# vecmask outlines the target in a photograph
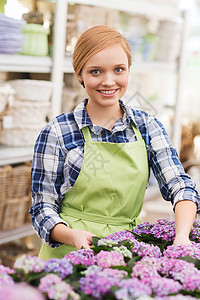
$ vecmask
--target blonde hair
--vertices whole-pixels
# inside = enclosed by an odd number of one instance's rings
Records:
[[[110,27],[106,25],[98,25],[93,27],[92,27],[87,30],[81,34],[75,46],[73,54],[73,66],[76,76],[81,75],[82,69],[85,64],[90,57],[107,47],[113,44],[121,44],[121,45],[126,53],[128,60],[128,64],[130,68],[132,62],[131,49],[129,44],[123,35],[114,28]]]

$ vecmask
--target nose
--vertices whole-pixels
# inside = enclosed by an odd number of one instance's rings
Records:
[[[106,86],[110,86],[109,87],[114,85],[115,84],[115,80],[113,74],[107,73],[106,74],[105,73],[102,81],[102,85]]]

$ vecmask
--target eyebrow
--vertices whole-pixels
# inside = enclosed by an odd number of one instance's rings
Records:
[[[96,69],[101,68],[101,66],[90,66],[86,69]],[[121,63],[117,64],[114,66],[114,68],[122,66],[127,66],[127,64]]]

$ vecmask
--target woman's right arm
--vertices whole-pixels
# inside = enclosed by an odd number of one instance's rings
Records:
[[[40,133],[34,147],[34,151],[31,174],[32,180],[32,206],[30,212],[32,215],[32,223],[34,228],[38,234],[45,242],[48,246],[55,247],[61,244],[55,240],[52,240],[50,234],[55,225],[62,222],[65,226],[69,225],[59,217],[61,197],[60,196],[60,189],[63,179],[63,168],[65,159],[59,141],[53,121],[52,120]]]
[[[41,132],[35,144],[32,168],[32,197],[33,203],[30,212],[32,215],[32,223],[34,228],[47,245],[55,248],[63,243],[69,244],[74,246],[78,249],[83,247],[89,250],[93,234],[88,232],[69,228],[69,225],[59,217],[60,205],[62,200],[60,196],[60,189],[63,182],[63,170],[65,159],[65,155],[59,141],[60,138],[56,131],[57,122],[55,125],[52,120]]]

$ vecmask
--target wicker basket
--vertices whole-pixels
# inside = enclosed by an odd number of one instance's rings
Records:
[[[14,91],[9,84],[3,84],[1,85],[0,86],[0,114],[3,113],[5,113],[8,107],[8,105],[12,104],[14,100],[14,96],[15,92]]]
[[[47,123],[44,123],[39,125],[35,124],[27,124],[27,125],[23,127],[7,129],[5,127],[2,131],[1,138],[1,142],[3,145],[19,147],[28,146],[33,146],[39,134],[42,129],[46,124]]]
[[[6,203],[11,199],[20,198],[26,196],[30,194],[31,186],[31,166],[24,164],[20,165],[15,166],[17,167],[9,166],[5,166],[0,168],[0,204],[2,204]]]
[[[2,205],[0,207],[1,222],[0,229],[3,230],[8,230],[12,229],[17,228],[25,224],[25,218],[27,210],[27,206],[29,202],[29,196],[25,196],[20,198],[10,199]]]
[[[12,120],[13,128],[28,127],[30,127],[29,124],[32,126],[33,125],[37,125],[44,124],[48,118],[50,113],[50,102],[44,101],[46,102],[32,101],[16,100],[13,107],[11,107],[9,112],[9,116],[12,116]]]
[[[26,163],[28,164],[24,164],[13,166],[8,165],[0,168],[0,230],[6,230],[13,229],[19,227],[27,222],[27,215],[30,208],[31,179],[31,163]]]
[[[30,194],[30,196],[27,204],[27,208],[25,218],[25,224],[29,224],[32,223],[32,216],[29,212],[30,209],[32,204],[32,199]]]
[[[36,80],[20,79],[16,79],[18,80],[14,80],[8,81],[9,85],[13,88],[16,93],[17,98],[21,100],[34,101],[50,101],[51,96],[52,92],[52,86],[53,86],[52,82],[43,80]]]

